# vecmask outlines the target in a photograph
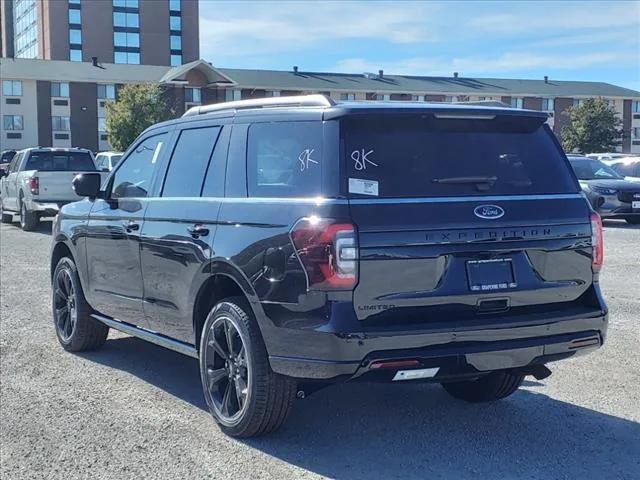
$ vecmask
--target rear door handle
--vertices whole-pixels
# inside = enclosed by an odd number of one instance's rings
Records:
[[[140,226],[139,224],[133,221],[128,221],[123,224],[126,231],[128,232],[135,231],[139,230]]]
[[[207,236],[209,233],[209,229],[204,226],[200,224],[196,224],[192,226],[187,228],[188,231],[192,237],[197,238],[201,236]]]

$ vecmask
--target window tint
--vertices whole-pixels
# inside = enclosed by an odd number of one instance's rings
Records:
[[[165,180],[162,195],[164,197],[199,197],[212,153],[220,131],[220,127],[208,127],[186,130],[182,131],[172,155],[170,163]]]
[[[247,152],[247,166],[248,188],[250,196],[283,197],[306,197],[319,195],[321,191],[322,151],[322,122],[282,122],[276,123],[253,124],[249,129]]]
[[[25,170],[52,171],[95,171],[96,167],[89,153],[85,152],[44,151],[43,152],[33,151],[29,157],[25,166]]]
[[[111,198],[118,198],[147,197],[150,187],[155,167],[168,138],[166,132],[146,139],[141,143],[129,154],[115,174],[113,180]]]
[[[348,179],[344,181],[351,195],[390,197],[416,197],[481,195],[543,194],[575,192],[577,188],[562,154],[545,128],[540,124],[542,120],[523,116],[497,117],[491,120],[437,119],[430,115],[400,116],[391,115],[385,118],[380,117],[356,118],[343,121],[344,157]]]

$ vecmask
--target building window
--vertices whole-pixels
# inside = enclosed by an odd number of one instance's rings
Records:
[[[542,101],[542,110],[545,111],[554,111],[554,99],[552,98],[543,98]]]
[[[424,101],[424,96],[422,95],[412,95],[411,98],[412,101],[421,102],[419,101]]]
[[[3,80],[2,84],[3,96],[22,96],[22,85],[21,81],[17,80]]]
[[[138,8],[138,0],[113,0],[113,7],[132,8]]]
[[[512,97],[510,103],[511,107],[514,108],[522,109],[523,107],[523,98]]]
[[[82,41],[82,33],[80,29],[70,29],[69,32],[69,43],[72,44],[81,45]]]
[[[3,125],[5,130],[23,130],[23,115],[4,115],[3,120]]]
[[[70,131],[70,117],[62,116],[52,116],[52,131]]]
[[[121,47],[140,48],[140,34],[135,32],[131,33],[127,32],[114,32],[114,47]]]
[[[68,0],[69,4],[72,5],[80,5],[81,1],[82,0]]]
[[[573,99],[573,106],[576,107],[582,106],[584,102],[584,99]]]
[[[633,101],[632,104],[632,109],[633,113],[640,113],[640,101]]]
[[[97,84],[97,98],[102,99],[115,100],[115,84]]]
[[[38,54],[37,21],[37,0],[14,0],[13,5],[14,46],[15,52],[16,58],[37,58]]]
[[[265,91],[265,97],[279,97],[280,95],[280,91],[273,91],[267,90],[269,91]]]
[[[69,84],[67,83],[62,83],[52,82],[51,85],[51,96],[54,97],[69,97]]]
[[[173,31],[180,31],[181,29],[181,17],[172,15],[170,17],[170,30]]]
[[[445,102],[450,103],[459,101],[457,96],[445,96],[444,99]]]
[[[173,50],[181,50],[182,47],[181,42],[181,36],[179,35],[171,35],[170,38],[170,49]]]
[[[241,90],[237,89],[226,89],[225,92],[225,101],[232,101],[241,100]]]
[[[191,103],[201,103],[201,89],[199,88],[191,88],[187,87],[189,88],[185,88],[185,101]]]
[[[171,66],[178,66],[182,65],[182,55],[176,55],[172,54],[170,57],[170,62]]]
[[[640,139],[640,127],[635,127],[632,129],[633,135],[633,137],[637,139]]]
[[[140,54],[136,52],[124,52],[116,51],[114,54],[115,63],[126,64],[140,64]]]
[[[106,126],[106,118],[104,117],[98,117],[98,131],[101,132],[105,132],[107,131]]]
[[[130,13],[117,11],[113,13],[113,21],[114,27],[139,28],[139,13]]]
[[[77,25],[81,24],[81,14],[80,10],[76,9],[69,9],[68,14],[69,24],[72,24]]]
[[[82,51],[79,49],[70,49],[70,53],[69,57],[70,61],[82,62]]]
[[[355,99],[355,93],[341,93],[340,96],[340,100],[347,101],[354,101]]]
[[[181,11],[181,0],[169,0],[169,10],[178,12]]]

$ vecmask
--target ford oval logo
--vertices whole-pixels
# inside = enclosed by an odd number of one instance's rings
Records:
[[[496,205],[482,205],[474,208],[474,214],[478,217],[484,219],[492,220],[494,219],[498,219],[504,216],[505,212],[502,208]]]

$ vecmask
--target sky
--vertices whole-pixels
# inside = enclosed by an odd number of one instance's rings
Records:
[[[303,71],[356,73],[384,71],[389,74],[451,76],[455,70],[466,77],[541,78],[545,75],[558,80],[604,81],[640,91],[640,1],[424,1],[396,2],[378,1],[257,1],[234,1],[200,0],[200,17],[201,57],[218,67],[289,70],[296,64]]]

